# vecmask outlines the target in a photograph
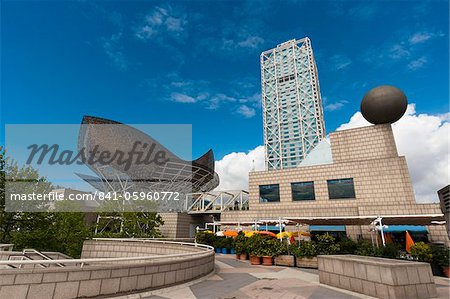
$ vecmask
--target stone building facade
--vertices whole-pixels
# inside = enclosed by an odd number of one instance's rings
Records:
[[[323,216],[327,217],[344,216],[369,216],[442,214],[439,203],[420,204],[416,202],[410,177],[405,157],[398,155],[392,129],[390,124],[382,124],[330,133],[330,139],[332,163],[277,170],[249,172],[249,211],[226,211],[221,213],[221,221],[251,221],[257,219],[275,219],[279,217]],[[340,179],[353,180],[354,194],[353,198],[330,199],[329,188],[330,180],[342,180]],[[314,200],[293,201],[291,183],[300,183],[302,182],[313,182]],[[273,202],[260,202],[260,186],[278,185],[279,195],[279,201]],[[428,227],[430,241],[450,243],[444,225],[434,225]],[[346,226],[346,234],[354,238],[361,237],[370,238],[369,227],[363,226]]]

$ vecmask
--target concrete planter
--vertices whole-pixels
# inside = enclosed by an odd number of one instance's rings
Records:
[[[438,296],[430,265],[429,263],[373,257],[349,255],[318,255],[319,267],[319,282],[325,284],[378,298],[401,299],[417,299],[434,298]]]
[[[265,266],[272,266],[273,264],[273,257],[271,256],[263,256],[262,259],[262,264]]]
[[[318,267],[318,261],[317,257],[306,258],[306,257],[304,258],[297,258],[296,261],[296,265],[297,267],[306,268],[312,268],[317,269]]]
[[[275,257],[275,265],[284,266],[294,267],[295,265],[295,259],[293,255],[282,255]]]
[[[260,265],[261,263],[261,258],[257,256],[254,256],[250,255],[250,264],[253,265]]]

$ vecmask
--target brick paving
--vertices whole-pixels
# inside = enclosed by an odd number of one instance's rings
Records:
[[[247,299],[251,298],[260,299],[338,299],[374,298],[369,296],[320,284],[317,270],[273,266],[269,267],[263,266],[251,266],[248,261],[235,260],[234,256],[216,254],[216,273],[210,276],[205,280],[192,284],[160,290],[150,296],[144,293],[124,296],[126,298],[169,299]],[[435,277],[438,299],[450,299],[450,279]]]

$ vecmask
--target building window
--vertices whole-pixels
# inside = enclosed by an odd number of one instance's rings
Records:
[[[269,185],[261,185],[259,186],[260,200],[261,203],[272,202],[280,202],[279,184],[273,184]]]
[[[291,183],[292,199],[293,201],[314,200],[315,200],[314,183],[314,182],[310,181],[312,182],[303,182]]]
[[[348,178],[344,179],[327,180],[328,190],[330,200],[331,199],[338,199],[355,198],[355,193],[353,179],[351,178]]]

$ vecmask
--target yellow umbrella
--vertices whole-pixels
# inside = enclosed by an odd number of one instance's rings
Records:
[[[283,232],[276,234],[276,235],[278,239],[285,238],[291,238],[293,236],[292,232]]]
[[[250,237],[256,233],[258,232],[254,231],[244,231],[245,237]]]

